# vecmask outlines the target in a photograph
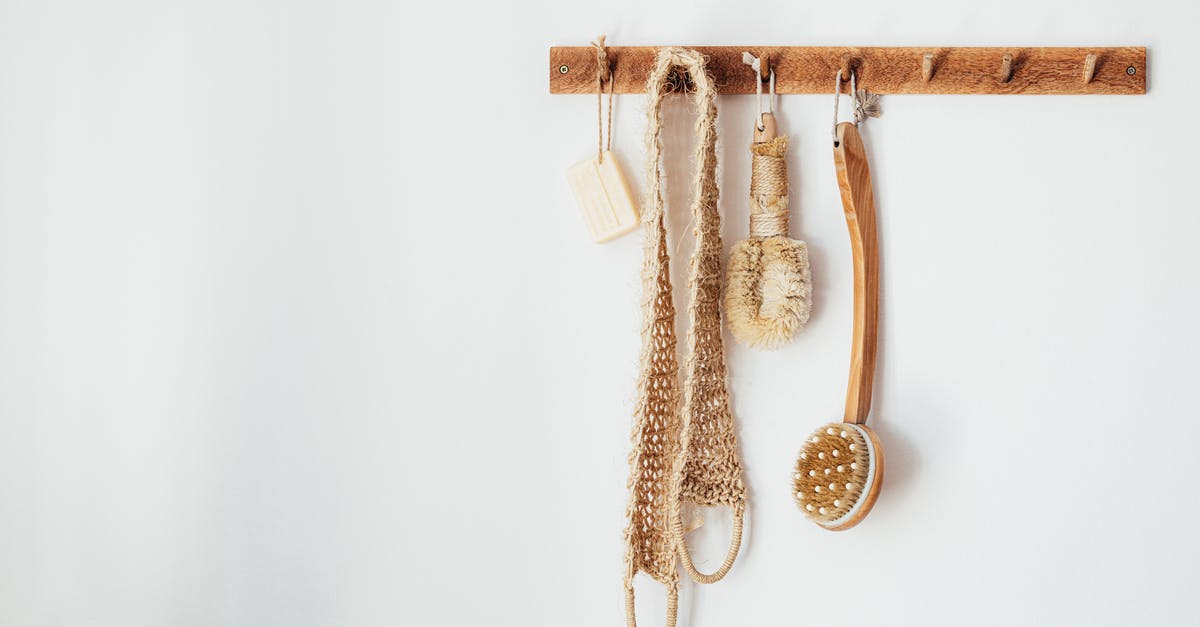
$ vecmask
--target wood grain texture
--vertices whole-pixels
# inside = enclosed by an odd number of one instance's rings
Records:
[[[831,93],[837,71],[847,66],[855,71],[859,85],[879,94],[1144,94],[1146,90],[1146,48],[1140,47],[1081,48],[1073,47],[1006,48],[1002,47],[704,47],[694,47],[708,58],[708,68],[722,94],[754,94],[756,74],[741,61],[742,51],[767,58],[776,75],[776,92],[782,94]],[[596,93],[596,62],[592,47],[551,47],[549,54],[549,89],[552,94]],[[644,93],[647,79],[659,47],[608,47],[607,52],[613,72],[615,93]],[[1091,81],[1084,80],[1088,55],[1096,55]],[[1009,80],[1001,80],[1004,55],[1011,55]],[[930,53],[931,71],[928,82],[923,78],[923,59]]]
[[[854,312],[852,349],[844,419],[846,423],[864,424],[870,412],[876,357],[878,317],[879,268],[875,211],[869,166],[864,147],[856,127],[850,122],[838,124],[834,153],[834,159],[845,217],[849,231],[854,269]]]

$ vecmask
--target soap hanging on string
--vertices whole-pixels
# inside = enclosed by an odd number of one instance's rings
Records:
[[[613,153],[606,150],[597,156],[578,163],[567,170],[567,178],[581,212],[594,241],[604,243],[638,228],[639,216],[627,183]]]
[[[611,150],[613,95],[613,83],[611,71],[604,44],[605,37],[601,35],[593,44],[596,50],[597,68],[597,96],[598,144],[596,156],[577,163],[567,170],[567,179],[592,238],[598,243],[606,242],[637,229],[640,222],[638,209],[616,156]],[[608,130],[606,147],[603,111],[603,84],[608,81]]]

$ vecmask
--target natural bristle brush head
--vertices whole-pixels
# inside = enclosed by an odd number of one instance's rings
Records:
[[[734,338],[746,345],[768,349],[777,348],[792,338],[808,322],[811,305],[811,281],[806,243],[783,237],[749,239],[737,242],[731,251],[726,298],[727,315]]]
[[[805,442],[797,460],[794,477],[794,496],[799,507],[813,521],[829,530],[845,530],[857,524],[868,512],[874,503],[882,480],[882,450],[873,432],[864,425],[836,422],[825,425],[813,432]]]

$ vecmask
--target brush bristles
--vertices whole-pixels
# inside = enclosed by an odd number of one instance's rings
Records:
[[[774,349],[791,339],[807,322],[810,314],[812,290],[806,243],[783,237],[766,237],[743,240],[735,244],[731,252],[726,293],[726,309],[732,335],[741,343],[759,348]]]
[[[830,423],[813,432],[803,446],[796,464],[794,479],[794,496],[801,510],[810,518],[819,523],[831,523],[846,515],[862,497],[869,475],[870,458],[868,444],[862,432],[852,426],[841,423]]]

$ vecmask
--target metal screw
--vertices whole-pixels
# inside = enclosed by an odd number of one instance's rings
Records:
[[[569,70],[568,65],[564,64],[559,66],[558,70],[559,70],[560,74],[567,74]]]
[[[1133,66],[1129,66],[1126,70],[1127,75],[1133,76],[1132,75],[1136,74],[1136,68]]]

